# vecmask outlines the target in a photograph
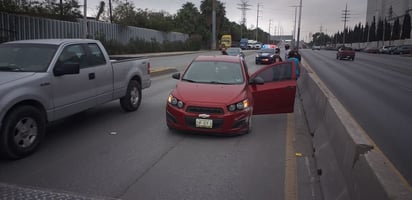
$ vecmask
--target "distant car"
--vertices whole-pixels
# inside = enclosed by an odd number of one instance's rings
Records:
[[[348,59],[353,60],[355,59],[355,51],[350,47],[343,47],[339,48],[339,49],[336,54],[336,59],[340,60],[344,59]]]
[[[255,43],[253,46],[254,49],[261,49],[262,48],[262,44],[260,43]]]
[[[255,60],[255,64],[270,64],[275,62],[275,58],[277,55],[275,53],[275,49],[269,48],[261,48],[257,53]]]
[[[388,46],[383,46],[379,49],[379,53],[385,54],[389,54],[397,47],[395,46],[392,45]]]
[[[412,54],[412,45],[400,45],[396,47],[392,52],[392,54],[401,54],[399,55],[406,54]]]
[[[244,54],[242,49],[237,47],[230,47],[232,48],[227,48],[226,51],[227,55],[232,56],[238,56],[243,58],[243,59],[245,58],[245,54]]]
[[[199,56],[192,61],[182,73],[177,73],[172,75],[173,78],[178,80],[176,86],[169,95],[166,106],[166,123],[169,128],[189,132],[211,134],[219,134],[228,135],[249,133],[252,128],[252,115],[266,114],[289,113],[293,112],[296,89],[296,79],[295,66],[294,62],[284,62],[266,66],[249,75],[245,60],[232,56]]]
[[[367,47],[363,49],[363,52],[370,53],[376,53],[374,54],[379,53],[379,49],[376,47]]]
[[[312,50],[321,50],[321,47],[319,46],[312,46]]]

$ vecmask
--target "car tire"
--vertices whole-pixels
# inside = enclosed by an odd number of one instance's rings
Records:
[[[29,155],[35,151],[38,147],[42,141],[46,130],[46,117],[44,113],[37,108],[27,105],[23,105],[15,108],[8,113],[4,119],[1,129],[0,134],[0,157],[8,159],[19,159]]]
[[[255,61],[256,66],[258,64],[260,63],[257,61]]]
[[[339,56],[337,54],[336,59],[339,60]]]
[[[352,57],[351,60],[354,61],[354,59],[356,58]]]
[[[120,98],[120,104],[123,110],[127,112],[129,112],[136,111],[139,107],[141,103],[142,96],[140,83],[139,82],[135,80],[131,80],[128,85],[127,88],[126,94],[124,97]]]

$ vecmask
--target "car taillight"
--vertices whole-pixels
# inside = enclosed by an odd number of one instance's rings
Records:
[[[150,62],[148,62],[147,65],[147,74],[150,74]]]

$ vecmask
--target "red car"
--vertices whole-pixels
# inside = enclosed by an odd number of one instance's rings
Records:
[[[350,47],[340,47],[336,55],[336,59],[340,60],[345,59],[349,59],[353,61],[355,58],[355,51]]]
[[[238,57],[226,56],[199,56],[190,63],[181,75],[180,73],[173,74],[173,78],[178,79],[176,88],[172,90],[167,100],[166,111],[166,120],[168,128],[192,132],[230,134],[239,134],[248,133],[252,127],[252,114],[264,114],[287,113],[293,112],[296,87],[296,80],[295,63],[290,61],[265,66],[251,75],[248,74],[248,69],[244,60]]]

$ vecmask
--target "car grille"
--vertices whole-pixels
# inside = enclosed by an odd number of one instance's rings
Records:
[[[190,113],[194,113],[207,114],[224,114],[224,113],[223,109],[219,108],[215,108],[201,107],[189,106],[186,111]]]

